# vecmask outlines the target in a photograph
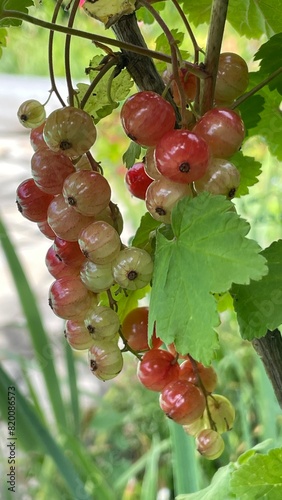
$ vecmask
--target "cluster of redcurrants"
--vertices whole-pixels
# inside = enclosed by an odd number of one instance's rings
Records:
[[[240,182],[240,174],[236,167],[229,160],[239,149],[245,136],[244,125],[238,113],[231,109],[235,99],[245,91],[248,85],[249,76],[247,64],[239,55],[232,53],[222,53],[220,57],[215,89],[215,106],[201,117],[198,117],[188,109],[189,119],[187,128],[175,129],[176,116],[173,107],[160,96],[152,92],[140,92],[128,98],[121,110],[121,119],[125,131],[132,140],[148,148],[143,161],[137,163],[127,172],[125,180],[131,194],[145,201],[147,209],[155,219],[165,223],[171,223],[171,210],[179,199],[204,191],[224,195],[229,199],[233,199]],[[180,82],[186,98],[187,106],[191,106],[197,92],[197,78],[185,68],[180,68],[179,73]],[[180,104],[180,96],[175,81],[166,71],[164,78],[167,84],[171,79],[171,88],[176,105]]]
[[[131,349],[142,354],[142,359],[138,362],[137,375],[141,383],[149,390],[160,392],[159,404],[161,408],[168,417],[183,426],[186,433],[195,437],[198,451],[208,459],[216,459],[221,455],[224,449],[224,441],[221,434],[231,429],[235,418],[234,408],[229,400],[220,394],[212,394],[217,384],[217,374],[212,366],[207,367],[187,356],[181,356],[176,352],[173,344],[169,345],[166,351],[162,346],[162,341],[154,332],[151,343],[152,347],[148,346],[148,317],[149,311],[147,307],[139,307],[130,311],[123,321],[122,326],[123,335]]]
[[[120,236],[122,229],[122,219],[117,207],[111,201],[111,189],[105,177],[98,171],[99,166],[88,153],[96,138],[96,129],[91,117],[84,111],[70,106],[53,111],[46,119],[44,107],[34,99],[21,104],[18,112],[19,120],[27,127],[32,128],[30,139],[34,152],[31,161],[31,177],[19,184],[16,201],[19,209],[23,216],[37,224],[44,235],[54,241],[46,256],[46,264],[50,273],[55,279],[50,288],[49,303],[54,313],[65,320],[65,336],[72,347],[78,349],[89,349],[90,370],[99,378],[105,380],[113,378],[121,371],[123,364],[123,357],[118,343],[119,339],[120,321],[117,312],[110,307],[101,304],[99,293],[109,290],[115,283],[120,289],[134,290],[145,287],[151,280],[153,269],[152,257],[144,250],[123,245]]]
[[[160,391],[160,405],[167,416],[183,426],[186,432],[196,437],[198,450],[207,458],[215,459],[223,452],[224,444],[221,434],[233,427],[234,409],[226,398],[213,393],[218,379],[212,367],[205,367],[188,356],[179,364],[181,357],[171,344],[167,350],[161,349],[162,342],[154,333],[151,347],[148,343],[148,308],[138,308],[131,311],[121,324],[111,293],[111,286],[116,285],[123,291],[141,289],[150,283],[153,271],[153,258],[143,249],[125,246],[121,240],[123,221],[117,206],[111,202],[111,189],[99,165],[89,152],[96,139],[96,128],[90,115],[81,109],[70,106],[55,110],[46,118],[44,106],[34,99],[21,104],[18,113],[19,121],[31,130],[30,139],[34,152],[31,161],[31,177],[20,184],[17,190],[17,205],[23,216],[37,224],[41,232],[53,242],[46,255],[46,266],[55,280],[50,288],[49,303],[55,314],[65,320],[65,337],[73,349],[88,350],[90,370],[101,380],[113,379],[121,370],[123,365],[122,349],[131,350],[139,359],[137,374],[142,384],[151,390]],[[168,225],[171,221],[171,212],[177,201],[186,196],[194,196],[203,191],[224,195],[230,199],[234,196],[240,181],[240,174],[229,159],[240,147],[245,135],[244,126],[240,116],[230,108],[234,100],[246,89],[248,82],[248,67],[239,55],[227,53],[220,56],[215,96],[215,106],[200,118],[193,111],[189,125],[180,129],[176,128],[176,116],[173,106],[157,93],[150,91],[138,92],[127,99],[121,108],[121,121],[126,134],[134,141],[147,149],[144,160],[134,165],[126,174],[126,184],[133,195],[145,200],[147,211],[157,220]],[[179,68],[179,78],[190,107],[197,93],[197,78],[184,68]],[[183,97],[171,76],[165,75],[170,84],[175,102],[178,106]],[[100,299],[103,292],[108,294],[108,307]],[[120,337],[124,347],[120,348]]]

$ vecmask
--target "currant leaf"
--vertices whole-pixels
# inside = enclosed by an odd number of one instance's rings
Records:
[[[235,496],[241,500],[252,500],[260,498],[275,500],[280,500],[282,495],[282,481],[281,477],[282,463],[282,448],[271,449],[267,455],[257,453],[253,455],[243,464],[239,468],[233,472],[230,483],[231,491]]]
[[[171,51],[171,49],[168,41],[167,38],[164,33],[160,34],[155,41],[155,50],[170,55]],[[179,48],[183,42],[185,34],[181,32],[176,29],[172,29],[171,31],[172,35],[176,42],[178,46]],[[166,63],[162,62],[158,61],[160,62],[156,62],[156,66],[159,72],[164,71],[167,67]],[[190,55],[189,52],[180,49],[180,53],[182,57],[183,60],[188,59]]]
[[[137,10],[137,17],[138,21],[142,21],[146,24],[154,24],[152,23],[156,20],[155,19],[152,15],[145,7],[141,7],[141,8]],[[157,2],[156,6],[155,4],[154,6],[155,10],[156,10],[159,12],[164,9],[165,5],[165,2]]]
[[[219,324],[216,300],[212,294],[227,291],[233,282],[247,284],[252,279],[257,280],[267,273],[266,260],[260,253],[260,247],[256,242],[245,237],[251,227],[232,210],[233,204],[223,196],[217,196],[204,192],[196,198],[183,198],[172,211],[172,228],[174,235],[173,240],[167,240],[159,231],[157,235],[149,320],[149,334],[151,334],[156,323],[156,334],[167,344],[174,343],[178,352],[182,354],[189,352],[191,356],[206,365],[210,364],[214,350],[219,346],[215,329]]]
[[[261,95],[255,95],[252,96],[247,99],[241,104],[240,104],[238,108],[245,127],[247,137],[249,134],[249,129],[256,127],[259,123],[261,119],[260,113],[264,110],[265,98]]]
[[[132,241],[132,245],[136,247],[142,248],[146,250],[151,254],[152,249],[151,245],[149,241],[150,233],[160,226],[160,221],[155,220],[148,212],[143,215],[141,219],[139,228],[138,228],[134,237]]]
[[[131,141],[128,148],[125,152],[122,157],[122,160],[128,170],[129,169],[134,165],[136,159],[140,159],[141,155],[141,149],[142,149],[140,145],[132,141]]]
[[[230,0],[228,10],[227,19],[236,31],[241,35],[251,38],[260,38],[260,36],[265,34],[269,37],[282,31],[282,19],[280,14],[282,7],[282,0],[273,3],[273,2],[250,0],[247,2],[244,0]],[[198,0],[191,0],[187,3],[186,0],[180,0],[184,10],[188,15],[189,19],[196,27],[203,23],[208,23],[210,19],[212,0],[202,0],[200,10]],[[237,15],[240,11],[240,16]]]
[[[148,294],[150,290],[150,286],[149,285],[141,289],[133,290],[127,290],[126,296],[118,284],[112,286],[110,290],[114,300],[117,302],[118,309],[118,313],[121,324],[122,323],[127,314],[133,309],[137,307],[140,300],[144,298]],[[108,306],[109,302],[108,294],[106,292],[102,292],[99,296],[99,305],[103,305]]]
[[[215,497],[218,500],[227,500],[235,499],[237,495],[230,493],[230,480],[232,473],[235,469],[235,464],[231,462],[225,466],[218,469],[216,473],[215,473],[209,486],[197,492],[188,494],[180,495],[176,497],[176,500],[214,500]]]
[[[113,72],[110,71],[100,80],[93,91],[84,108],[84,110],[93,116],[95,123],[96,123],[106,116],[112,113],[113,110],[118,107],[118,103],[126,98],[133,84],[133,81],[126,69],[123,69],[116,77],[111,80],[110,89],[111,101],[109,98],[109,81]],[[99,72],[99,66],[103,57],[104,56],[98,55],[93,58],[90,63],[89,68],[90,82],[92,82]],[[83,83],[77,83],[78,100],[82,100],[90,85]]]
[[[7,0],[1,2],[0,11],[0,26],[3,27],[16,26],[20,26],[23,22],[19,19],[3,18],[3,14],[2,11],[4,10],[9,11],[9,10],[13,11],[17,11],[23,13],[28,13],[28,8],[34,5],[34,2],[31,0]]]
[[[234,301],[234,306],[237,316],[241,334],[243,338],[250,340],[264,336],[268,329],[273,330],[282,324],[282,262],[282,239],[273,243],[267,248],[260,253],[267,259],[269,270],[268,274],[259,281],[253,282],[246,286],[233,284],[231,291]]]
[[[249,156],[245,156],[240,150],[232,158],[232,162],[240,172],[240,184],[236,192],[236,197],[240,197],[249,193],[249,188],[258,182],[258,177],[261,173],[261,168],[262,166],[260,162]]]
[[[261,46],[255,55],[253,60],[260,60],[260,68],[259,72],[263,79],[282,67],[282,54],[280,49],[282,42],[282,33],[278,33],[272,37],[265,43]],[[276,89],[282,96],[282,73],[271,81],[268,85],[271,90]]]

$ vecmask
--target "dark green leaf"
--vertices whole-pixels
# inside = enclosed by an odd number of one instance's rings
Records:
[[[250,228],[248,223],[242,219],[232,210],[233,204],[222,196],[215,196],[208,193],[203,193],[196,198],[183,198],[172,211],[172,227],[174,234],[173,240],[167,240],[159,231],[157,237],[153,281],[150,304],[149,325],[149,333],[152,334],[154,323],[156,322],[157,335],[167,344],[174,342],[179,353],[189,353],[204,364],[209,364],[213,356],[213,352],[218,346],[217,336],[214,329],[219,323],[216,301],[212,294],[227,291],[233,282],[240,283],[249,283],[250,279],[259,279],[267,273],[266,260],[259,254],[260,248],[256,242],[246,238]]]
[[[0,59],[2,56],[2,52],[4,47],[6,47],[7,30],[3,28],[0,28]]]
[[[151,24],[156,21],[155,20],[153,16],[145,7],[141,7],[141,8],[137,10],[137,17],[138,21],[142,21],[146,24]],[[154,6],[155,10],[160,11],[164,9],[166,2],[159,2],[155,5]]]
[[[249,188],[258,182],[258,177],[261,173],[261,167],[262,167],[261,163],[257,161],[252,157],[243,155],[243,152],[237,152],[230,160],[236,167],[240,173],[240,184],[237,190],[236,194],[236,198],[249,193]]]
[[[261,80],[269,76],[277,70],[282,69],[282,53],[281,49],[282,43],[282,33],[278,33],[271,38],[265,43],[261,46],[255,55],[253,60],[260,60],[260,68],[259,73],[261,76]],[[282,71],[280,75],[275,77],[268,85],[271,90],[276,89],[282,96]]]
[[[230,23],[239,34],[251,38],[259,38],[263,35],[271,36],[282,31],[282,18],[281,14],[282,8],[282,0],[273,1],[263,0],[258,1],[256,0],[230,0],[229,3],[227,18]],[[200,5],[198,0],[180,0],[180,3],[183,4],[184,11],[188,14],[189,20],[196,26],[204,23],[208,23],[210,19],[212,0],[201,0]]]
[[[3,13],[2,15],[3,10],[10,10],[17,11],[20,13],[28,13],[28,7],[33,6],[34,2],[31,0],[1,0],[0,11],[0,26],[8,27],[11,26],[19,26],[23,23],[20,19],[8,18],[3,18]]]
[[[262,95],[256,94],[247,98],[243,103],[238,106],[246,131],[246,136],[250,135],[249,134],[249,129],[256,127],[259,123],[261,119],[260,113],[264,110],[265,99]]]
[[[247,286],[233,284],[231,291],[234,298],[234,306],[237,316],[241,334],[243,338],[250,340],[254,338],[260,338],[266,334],[267,329],[273,330],[282,324],[282,239],[273,243],[267,248],[260,253],[268,260],[269,273],[259,281],[253,281]]]

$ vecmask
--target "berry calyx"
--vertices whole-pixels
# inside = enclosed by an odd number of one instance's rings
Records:
[[[204,139],[197,134],[188,130],[173,130],[164,135],[157,145],[155,151],[156,167],[161,174],[174,182],[188,184],[202,177],[207,170],[210,157],[209,147]]]

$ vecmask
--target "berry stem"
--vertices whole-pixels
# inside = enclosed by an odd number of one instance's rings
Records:
[[[230,109],[234,109],[241,104],[250,97],[256,93],[279,75],[280,75],[282,71],[282,67],[280,67],[257,85],[254,87],[248,92],[239,97],[237,100],[236,99],[230,108]]]
[[[97,172],[103,174],[103,170],[99,163],[95,160],[90,151],[89,151],[85,153],[91,166],[92,170]]]
[[[54,71],[53,56],[54,31],[50,29],[49,33],[48,50],[48,58],[49,72],[51,83],[51,91],[55,91],[54,92],[62,106],[65,107],[66,105],[59,92],[56,84]],[[62,0],[58,0],[58,1],[55,5],[52,18],[52,24],[54,24],[55,25],[58,15],[60,9],[62,4]]]
[[[67,88],[68,86],[69,105],[72,106],[74,105],[74,95],[75,91],[73,87],[72,82],[70,63],[70,53],[71,39],[71,35],[67,33],[65,43],[65,69]],[[79,0],[75,0],[73,5],[71,9],[71,11],[68,22],[68,28],[72,28],[74,23],[75,17],[79,4]]]
[[[124,336],[120,327],[119,331],[119,335],[122,340],[124,344],[124,348],[120,350],[122,351],[120,352],[125,352],[129,351],[130,352],[141,361],[143,356],[136,351],[131,348],[128,343],[126,338]]]
[[[204,52],[199,46],[189,23],[186,16],[178,2],[178,0],[172,0],[172,2],[177,10],[182,20],[189,35],[194,48],[194,63],[198,65],[199,59],[199,52],[204,53]]]
[[[19,11],[2,9],[0,16],[0,20],[5,19],[17,19],[28,22],[28,23],[45,28],[51,31],[67,34],[90,40],[96,42],[114,46],[123,49],[145,56],[149,57],[169,63],[171,63],[171,57],[166,54],[140,46],[103,36],[72,28],[39,19]],[[207,78],[208,76],[205,71],[201,69],[196,65],[190,62],[184,62],[189,68],[190,72],[203,79]]]
[[[212,395],[208,392],[207,392],[199,374],[199,371],[197,366],[197,362],[188,354],[188,357],[192,365],[194,373],[195,373],[197,380],[197,384],[201,390],[205,398],[206,404],[206,409],[209,421],[211,428],[212,429],[216,431],[216,427],[215,423],[212,418],[209,408],[208,401],[208,397]]]
[[[181,60],[181,56],[178,48],[177,43],[168,27],[157,11],[145,0],[139,0],[139,4],[142,5],[151,13],[162,29],[167,39],[170,46],[171,52],[171,58],[173,78],[177,86],[180,98],[180,104],[182,123],[182,128],[187,128],[187,124],[185,116],[186,114],[186,98],[183,87],[182,87],[179,76],[179,64],[178,59]]]
[[[213,107],[214,94],[217,71],[218,71],[218,64],[222,41],[226,19],[228,6],[228,0],[213,0],[208,37],[206,51],[206,55],[204,63],[206,72],[210,76],[203,81],[200,98],[200,114],[202,115],[207,111]]]
[[[117,302],[113,297],[110,289],[109,288],[106,292],[108,297],[109,305],[109,307],[115,311],[116,313],[118,310],[118,306]]]

